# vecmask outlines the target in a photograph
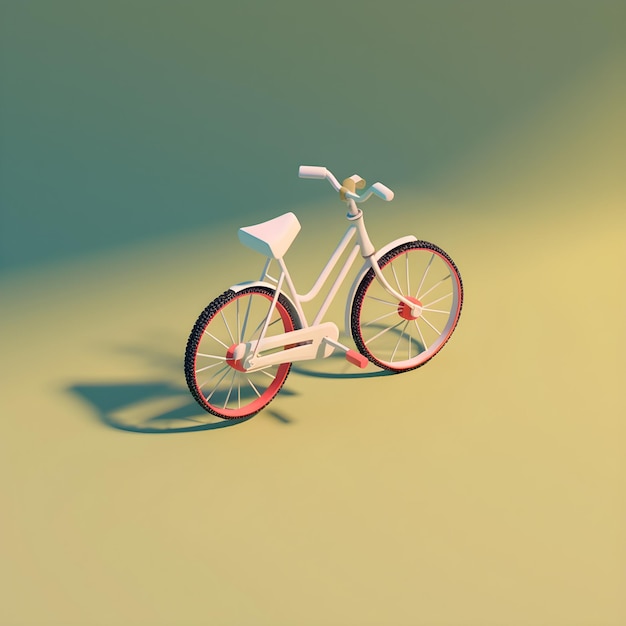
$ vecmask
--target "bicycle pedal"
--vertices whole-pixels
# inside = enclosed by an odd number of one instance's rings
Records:
[[[352,364],[362,369],[366,367],[369,362],[367,358],[358,352],[350,349],[345,353],[346,360]]]

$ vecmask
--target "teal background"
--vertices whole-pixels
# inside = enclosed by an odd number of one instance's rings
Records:
[[[454,2],[196,2],[139,1],[59,2],[2,2],[0,26],[1,64],[0,261],[4,270],[67,258],[172,233],[181,233],[216,224],[227,215],[263,216],[303,199],[324,197],[325,189],[302,187],[295,175],[299,163],[324,164],[345,175],[355,171],[399,184],[419,185],[424,191],[446,185],[446,171],[474,155],[491,138],[518,121],[608,53],[620,54],[624,44],[624,2],[496,2],[492,1]]]
[[[164,625],[269,626],[623,626],[626,622],[626,396],[626,245],[626,3],[605,1],[267,2],[0,1],[0,495],[0,624],[50,626]],[[307,290],[345,228],[344,208],[325,183],[297,179],[299,164],[327,165],[340,179],[355,173],[385,183],[397,194],[392,204],[373,198],[363,208],[375,246],[411,233],[448,251],[464,277],[465,303],[458,328],[441,354],[424,368],[395,377],[357,371],[340,358],[294,365],[283,389],[268,408],[244,423],[223,422],[199,409],[186,389],[181,363],[189,331],[202,308],[232,284],[259,276],[263,259],[237,242],[236,228],[294,210],[303,226],[286,259],[301,292]],[[340,322],[343,302],[338,299],[329,318]]]

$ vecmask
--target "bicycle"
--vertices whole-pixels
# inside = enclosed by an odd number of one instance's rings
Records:
[[[301,228],[296,216],[290,212],[265,222],[239,229],[238,236],[242,244],[267,257],[259,280],[235,284],[209,304],[199,316],[190,334],[186,349],[184,365],[186,380],[191,393],[203,409],[224,419],[239,419],[252,416],[262,409],[278,394],[288,375],[293,362],[325,358],[340,351],[352,365],[364,368],[370,363],[394,373],[406,372],[422,366],[436,355],[447,342],[458,323],[463,301],[462,280],[454,262],[441,248],[412,236],[399,238],[376,250],[369,239],[362,210],[356,205],[375,195],[386,201],[393,200],[394,192],[378,181],[359,196],[357,190],[365,189],[366,181],[355,174],[340,183],[326,167],[300,166],[300,178],[327,180],[347,205],[348,228],[309,292],[302,295],[298,293],[283,258]],[[358,352],[340,342],[338,326],[333,322],[322,322],[324,316],[360,252],[364,261],[352,283],[345,307],[345,330],[353,339]],[[356,236],[355,242],[313,320],[309,323],[302,305],[318,296],[341,257]],[[274,261],[278,267],[278,277],[270,276],[269,269]]]

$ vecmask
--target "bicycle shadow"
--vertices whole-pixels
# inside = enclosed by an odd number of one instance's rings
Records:
[[[156,361],[165,370],[163,376],[153,381],[128,382],[74,383],[65,390],[76,396],[90,407],[99,421],[108,427],[131,432],[150,434],[168,434],[220,429],[239,425],[256,416],[230,420],[224,420],[201,409],[192,397],[183,380],[181,359],[172,354],[141,347],[125,347],[119,351],[149,360],[153,365]],[[263,411],[263,415],[268,416],[285,425],[291,424],[294,419],[282,412],[269,407]],[[298,395],[285,386],[280,391],[281,396]]]
[[[247,421],[254,416],[239,419],[225,420],[201,410],[190,395],[189,391],[167,381],[155,381],[143,383],[76,384],[69,387],[68,391],[76,395],[93,409],[100,422],[109,427],[127,431],[148,434],[180,433],[225,428],[235,426]],[[268,407],[263,413],[286,425],[292,423],[293,419],[281,412]],[[281,391],[281,395],[296,395],[284,387]]]
[[[321,361],[304,361],[298,364],[294,363],[291,368],[291,372],[300,375],[311,377],[335,379],[357,379],[387,376],[396,374],[394,372],[377,368],[373,365],[368,365],[366,370],[361,370],[347,362],[343,354],[338,353],[332,355]]]
[[[119,353],[146,362],[160,370],[161,375],[154,380],[133,382],[78,382],[69,386],[66,390],[76,396],[90,407],[99,421],[108,427],[131,432],[150,434],[168,434],[220,429],[237,426],[256,416],[230,420],[224,420],[201,409],[192,397],[185,384],[182,369],[182,359],[175,348],[178,342],[172,341],[172,351],[151,348],[147,345],[124,346],[117,349]],[[379,369],[371,363],[366,370],[359,370],[347,361],[341,352],[322,360],[293,363],[290,373],[304,376],[331,379],[353,379],[379,377],[394,375],[391,371]],[[259,414],[273,419],[287,426],[295,421],[292,417],[270,405]],[[288,380],[280,392],[280,397],[299,395],[289,388]]]

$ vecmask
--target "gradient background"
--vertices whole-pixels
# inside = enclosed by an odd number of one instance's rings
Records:
[[[626,624],[625,312],[626,2],[521,2],[73,2],[0,2],[0,173],[1,415],[0,625],[328,625],[616,626]],[[236,227],[295,210],[304,228],[286,259],[304,291],[343,231],[342,209],[325,184],[296,178],[301,163],[326,165],[341,178],[355,172],[395,189],[392,205],[373,200],[365,207],[374,244],[411,233],[440,245],[455,259],[465,282],[466,300],[459,327],[446,349],[427,367],[399,377],[357,375],[340,361],[296,367],[275,403],[251,420],[232,426],[197,410],[184,385],[181,360],[188,333],[203,306],[233,283],[257,276],[263,259],[238,245]]]

